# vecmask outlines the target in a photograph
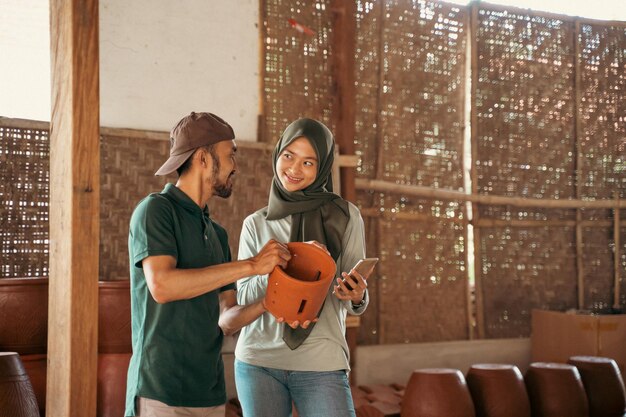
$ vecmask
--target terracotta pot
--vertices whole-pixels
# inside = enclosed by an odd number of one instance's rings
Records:
[[[98,343],[98,349],[99,353],[128,353],[132,352],[130,289],[130,280],[122,280],[120,281],[99,281]]]
[[[522,374],[516,366],[503,364],[475,364],[470,367],[466,379],[475,407],[476,417],[530,417],[530,405]]]
[[[336,267],[334,260],[322,249],[312,244],[300,242],[292,242],[287,245],[292,255],[286,269],[277,266],[269,276],[268,285],[265,299],[268,310],[277,318],[282,317],[288,322],[312,320],[317,317],[329,290],[331,283],[335,277]]]
[[[530,401],[532,417],[589,417],[587,399],[579,373],[575,367],[568,364],[537,362],[531,364],[526,374],[525,380]]]
[[[0,352],[0,417],[39,417],[39,412],[35,395],[27,373],[24,368],[19,355],[15,352]]]
[[[97,405],[97,417],[118,417],[124,415],[125,403],[127,374],[131,353],[121,353],[119,354],[98,354],[98,361]]]
[[[474,407],[464,376],[458,369],[438,368],[431,369],[420,369],[413,372],[405,389],[405,393],[402,402],[401,417],[475,417]]]
[[[575,366],[579,371],[588,400],[589,406],[590,417],[622,417],[626,415],[626,396],[624,383],[618,367],[615,360],[603,357],[585,356],[574,356],[569,358],[568,363]]]
[[[0,282],[0,351],[15,351],[21,355],[46,353],[47,348],[48,287],[48,278],[2,278]]]
[[[37,402],[40,414],[43,416],[45,415],[46,395],[46,385],[47,363],[47,355],[41,354],[36,354],[32,355],[28,355],[20,356],[25,370],[28,375],[32,385]]]

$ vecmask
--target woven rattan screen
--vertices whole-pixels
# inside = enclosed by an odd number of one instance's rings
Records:
[[[579,25],[572,19],[485,6],[478,9],[476,27],[473,112],[475,189],[478,193],[542,199],[593,198],[610,198],[613,191],[626,192],[626,170],[624,166],[624,102],[625,95],[623,46],[626,42],[623,29]],[[527,336],[530,332],[530,312],[531,308],[564,309],[577,307],[577,270],[574,228],[547,223],[576,219],[576,210],[533,209],[504,206],[481,206],[477,214],[479,220],[523,221],[534,220],[546,221],[546,228],[535,225],[479,229],[477,252],[480,268],[476,275],[482,292],[486,337],[508,337]],[[611,254],[612,229],[587,228],[583,230],[585,277],[585,308],[604,309],[612,305],[613,258]],[[610,219],[610,210],[583,210],[583,217]],[[577,132],[577,121],[582,129]]]
[[[2,198],[0,208],[0,252],[1,260],[0,278],[48,276],[48,216],[49,144],[47,123],[40,129],[29,127],[4,127],[0,119],[0,194]],[[176,181],[175,175],[166,178],[154,176],[154,172],[167,158],[169,151],[169,142],[165,140],[111,135],[102,135],[101,142],[100,280],[119,280],[128,279],[129,270],[127,241],[130,217],[137,203],[149,193],[160,191],[167,181]],[[267,204],[267,195],[272,175],[270,151],[266,147],[250,146],[239,142],[238,168],[232,197],[226,200],[215,198],[210,202],[210,215],[228,231],[232,255],[236,258],[240,231],[244,217]]]
[[[391,1],[387,2],[357,2],[356,84],[357,88],[356,150],[362,161],[357,174],[362,178],[381,179],[401,184],[422,185],[463,190],[463,115],[466,27],[466,13],[458,7],[436,2]],[[373,280],[372,297],[378,297],[372,312],[363,317],[361,343],[391,343],[464,339],[468,337],[466,257],[462,206],[457,203],[417,199],[397,194],[360,192],[358,196],[359,204],[367,215],[376,215],[379,220],[369,222],[367,226],[375,228],[375,233],[368,233],[368,245],[382,260]]]
[[[49,184],[49,142],[47,129],[4,127],[0,124],[0,278],[23,277],[39,277],[48,275],[48,237],[49,233],[48,220]]]
[[[626,24],[620,27],[592,24],[580,24],[579,29],[579,54],[578,69],[580,73],[580,150],[582,155],[581,178],[580,184],[582,197],[609,199],[614,197],[613,193],[618,193],[621,199],[626,199],[626,39]],[[613,214],[606,210],[587,210],[583,217],[593,219],[602,219],[611,218]]]
[[[301,117],[315,118],[325,123],[332,129],[331,121],[332,103],[331,47],[332,41],[330,0],[309,1],[305,0],[264,0],[262,9],[263,87],[262,97],[264,112],[261,129],[261,139],[274,144],[289,122]]]
[[[104,136],[102,141],[101,214],[100,275],[103,280],[128,279],[129,268],[127,243],[128,239],[128,226],[133,209],[140,200],[151,192],[159,192],[167,180],[154,176],[154,172],[167,158],[169,150],[169,142],[162,140],[151,140],[112,136]],[[233,195],[229,199],[211,198],[209,205],[211,217],[226,228],[233,257],[236,259],[240,231],[245,216],[267,205],[267,194],[273,173],[271,167],[271,158],[268,150],[246,146],[240,142],[237,159],[238,169],[234,181]],[[175,175],[166,179],[175,182]]]

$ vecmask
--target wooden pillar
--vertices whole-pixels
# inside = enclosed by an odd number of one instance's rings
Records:
[[[478,36],[480,23],[479,20],[479,2],[471,2],[469,11],[470,15],[469,20],[469,39],[471,59],[470,60],[471,84],[471,112],[470,116],[471,130],[471,144],[472,164],[470,168],[471,185],[472,195],[478,195],[478,175],[476,167],[476,162],[478,158],[478,118],[477,111],[475,107],[475,97],[477,96],[478,82]],[[473,202],[472,207],[474,255],[475,296],[476,308],[476,331],[478,338],[482,339],[486,336],[484,309],[484,301],[482,283],[481,231],[480,222],[479,203]],[[472,337],[477,336],[473,332]]]
[[[576,198],[580,200],[582,193],[582,185],[583,177],[582,173],[583,165],[583,158],[581,142],[582,140],[582,96],[580,54],[581,56],[579,37],[580,33],[580,23],[577,19],[574,25],[573,41],[574,57],[574,78],[575,100],[575,108],[573,113],[575,120],[575,143],[576,157],[575,162],[576,194]],[[582,224],[583,218],[581,208],[576,208],[576,226],[575,230],[576,252],[577,288],[577,309],[585,309],[585,291],[584,254],[584,232]]]
[[[91,416],[96,415],[98,282],[99,230],[99,182],[100,168],[99,145],[99,89],[98,0],[50,0],[51,35],[51,59],[52,109],[50,131],[50,268],[48,344],[47,399],[46,407],[47,415],[56,417]]]
[[[620,300],[621,272],[621,258],[620,223],[619,193],[614,191],[614,197],[616,201],[616,205],[613,212],[614,251],[614,294],[613,309],[620,309],[621,305]]]
[[[333,37],[332,46],[332,71],[334,83],[334,98],[333,115],[335,128],[334,134],[341,154],[354,154],[356,88],[354,84],[355,78],[355,65],[356,3],[352,0],[331,0]],[[355,176],[355,169],[350,167],[342,167],[341,172],[341,183],[342,197],[354,203],[356,202]]]

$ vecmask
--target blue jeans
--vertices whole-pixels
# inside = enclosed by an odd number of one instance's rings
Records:
[[[353,402],[347,376],[344,370],[324,372],[298,371],[291,371],[269,368],[259,367],[235,360],[235,380],[238,397],[242,407],[244,417],[290,417],[292,410],[292,401],[300,417],[355,417]]]

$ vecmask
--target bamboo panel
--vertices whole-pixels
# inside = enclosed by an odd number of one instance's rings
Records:
[[[580,29],[580,58],[581,130],[580,145],[582,154],[581,179],[581,198],[612,198],[616,191],[621,199],[626,198],[626,56],[624,52],[626,41],[626,29],[624,25],[615,26],[604,24],[581,24]],[[605,219],[613,217],[610,210],[591,210],[582,214],[584,219]]]
[[[100,228],[100,268],[99,275],[101,280],[120,280],[129,279],[128,236],[130,218],[134,209],[141,200],[151,193],[160,192],[168,181],[176,182],[176,174],[167,177],[155,176],[154,172],[166,161],[169,154],[169,141],[153,139],[138,139],[125,136],[101,136],[101,178],[100,191],[101,195]]]
[[[454,340],[463,340],[468,338],[467,297],[467,283],[465,273],[465,245],[462,229],[459,225],[450,222],[445,229],[435,222],[418,223],[397,220],[393,221],[382,221],[379,231],[382,248],[378,254],[382,261],[376,275],[381,281],[379,291],[379,321],[380,343],[403,343]]]
[[[105,136],[102,142],[101,214],[100,277],[104,280],[128,279],[129,268],[127,252],[128,228],[131,214],[138,202],[152,192],[160,192],[167,181],[176,183],[176,174],[164,178],[154,176],[154,172],[167,158],[169,151],[169,142],[157,140],[139,140],[126,137]],[[237,159],[238,170],[234,180],[233,195],[228,199],[213,197],[209,203],[209,210],[212,218],[227,230],[233,259],[236,259],[240,232],[244,218],[258,209],[267,205],[269,187],[273,176],[270,150],[252,146],[239,146]]]
[[[48,220],[49,198],[49,138],[48,129],[12,127],[0,126],[0,278],[27,277],[47,277],[49,273],[48,255],[49,251],[49,225]]]
[[[529,337],[530,333],[530,316],[532,308],[563,310],[576,307],[577,294],[576,289],[576,256],[574,242],[574,228],[566,227],[556,231],[554,227],[528,229],[514,228],[480,228],[480,246],[476,251],[476,255],[481,257],[481,276],[485,315],[485,338]]]
[[[366,314],[359,316],[361,320],[359,330],[358,343],[370,345],[373,344],[379,344],[379,313],[381,298],[379,289],[382,284],[379,270],[380,266],[377,266],[372,274],[368,279],[368,288],[370,300]],[[366,252],[368,256],[379,257],[377,248],[378,242],[378,219],[373,218],[363,217],[366,235]]]
[[[474,162],[477,173],[477,192],[481,194],[552,199],[575,198],[575,112],[573,23],[559,18],[520,12],[509,12],[484,6],[478,12],[477,54],[478,58],[476,95],[473,100],[477,123],[476,130],[477,158]],[[482,207],[480,217],[507,219],[574,219],[574,210],[535,210],[506,207]]]
[[[382,176],[377,178],[402,184],[425,185],[459,190],[463,188],[462,154],[463,150],[463,110],[466,30],[464,10],[444,3],[434,2],[422,2],[416,3],[399,0],[386,2],[384,29],[382,35],[385,53],[381,83],[382,93],[380,104],[381,117],[381,137],[377,140],[382,141],[381,160]]]
[[[333,131],[332,120],[332,70],[331,66],[332,40],[330,0],[311,2],[303,0],[290,1],[284,0],[265,0],[262,4],[262,13],[265,19],[262,25],[263,56],[264,61],[262,102],[263,112],[263,130],[261,140],[270,143],[275,143],[289,122],[301,117],[316,118],[324,123]],[[312,33],[303,32],[290,24],[290,19],[297,24],[307,27]]]
[[[356,106],[355,141],[357,145],[356,155],[360,156],[361,163],[357,168],[357,177],[376,178],[377,152],[380,114],[379,107],[380,83],[383,62],[382,57],[384,53],[381,49],[384,44],[381,39],[381,33],[384,23],[383,14],[385,3],[357,0],[356,25],[357,32],[355,54],[356,67],[355,71],[356,87]]]
[[[585,302],[581,308],[597,312],[606,312],[613,306],[614,267],[612,246],[613,242],[613,235],[612,228],[582,227],[583,245],[583,255],[584,273],[583,277],[584,283],[584,298]]]
[[[457,190],[463,190],[462,152],[463,148],[463,90],[464,86],[466,29],[464,9],[442,3],[429,1],[416,3],[407,1],[373,2],[358,1],[357,6],[356,75],[356,152],[362,159],[356,174],[361,178],[382,179],[398,184],[448,187]],[[412,329],[390,325],[391,321],[412,317],[410,302],[403,306],[406,310],[392,311],[397,293],[401,292],[407,278],[403,273],[387,281],[382,271],[413,272],[415,259],[409,257],[403,270],[383,256],[380,265],[380,273],[373,282],[377,295],[378,343],[392,343],[400,341],[431,340],[438,333],[446,340],[467,338],[467,280],[463,272],[465,251],[452,257],[457,269],[449,273],[456,279],[454,287],[438,280],[415,292],[411,284],[402,297],[428,298],[433,290],[442,298],[439,302],[456,307],[448,313],[457,320],[447,335],[438,330],[429,335],[425,326],[424,333],[413,333]],[[378,236],[368,241],[368,247],[376,247],[378,254],[396,253],[393,242],[384,237],[391,224],[402,224],[408,230],[430,228],[428,233],[413,232],[413,236],[420,240],[410,244],[431,246],[436,250],[445,250],[463,240],[464,223],[447,224],[437,223],[437,219],[459,218],[459,205],[455,203],[422,200],[401,194],[371,192],[366,189],[358,193],[358,204],[367,211],[373,210],[381,214],[377,221],[370,221]],[[365,320],[359,343],[374,341],[373,333]],[[434,310],[427,313],[427,308],[435,308],[434,304],[426,302],[419,307],[420,314],[440,314]],[[427,217],[433,220],[425,224],[406,221],[413,216]],[[433,258],[444,259],[444,253],[438,253],[420,263],[425,270]],[[432,246],[429,239],[437,235],[442,245]],[[389,221],[385,214],[391,214],[395,220]]]

